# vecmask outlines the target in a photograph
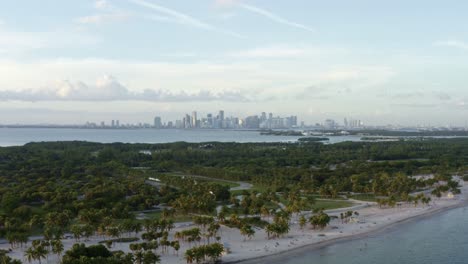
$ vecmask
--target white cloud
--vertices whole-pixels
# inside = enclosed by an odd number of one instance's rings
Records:
[[[468,43],[462,41],[454,40],[449,40],[445,41],[438,41],[433,43],[434,46],[445,47],[449,47],[461,49],[466,50],[468,50]]]
[[[156,4],[147,1],[141,0],[128,0],[142,7],[148,8],[166,15],[175,19],[177,23],[185,25],[203,29],[212,31],[239,38],[243,38],[243,36],[237,33],[221,29],[213,25],[204,22],[187,14],[178,11]]]
[[[89,85],[103,74],[112,74],[125,82],[121,85],[129,92],[117,93],[122,97],[134,99],[146,94],[148,98],[164,98],[169,101],[183,97],[187,99],[201,100],[202,97],[214,100],[219,97],[241,100],[240,95],[247,100],[261,102],[279,100],[297,100],[297,94],[310,93],[304,91],[304,87],[315,86],[325,90],[321,97],[347,93],[351,91],[354,93],[369,94],[381,88],[394,74],[391,68],[380,66],[369,66],[351,65],[336,67],[309,64],[309,60],[303,61],[247,61],[209,62],[188,63],[143,61],[126,61],[99,59],[60,59],[58,60],[47,60],[36,62],[0,61],[0,90],[9,91],[8,98],[20,96],[14,92],[21,91],[27,91],[31,94],[39,93],[32,98],[49,98],[83,99],[87,94],[94,99],[101,97],[93,94],[92,88],[109,86],[97,84]],[[69,83],[55,80],[66,80],[71,78],[82,82]],[[162,93],[159,97],[154,93],[158,91],[171,91]],[[102,83],[111,83],[110,79],[103,79]],[[84,83],[89,89],[82,88],[80,83]],[[99,94],[103,95],[104,89],[99,89]],[[120,87],[116,84],[109,87]],[[110,94],[116,94],[115,90]],[[105,98],[113,98],[109,95]],[[20,95],[26,96],[24,92]],[[227,91],[236,91],[231,93]]]
[[[94,7],[97,9],[107,9],[111,6],[109,2],[106,0],[96,0],[94,4]]]
[[[242,95],[238,92],[226,91],[214,92],[206,90],[202,90],[190,93],[185,91],[173,92],[166,90],[160,90],[146,89],[139,92],[131,91],[111,76],[105,75],[97,80],[94,85],[89,85],[81,81],[74,83],[68,80],[57,81],[52,87],[44,87],[38,90],[0,91],[0,101],[30,101],[34,102],[41,101],[139,101],[170,102],[203,101],[247,101],[247,98]]]

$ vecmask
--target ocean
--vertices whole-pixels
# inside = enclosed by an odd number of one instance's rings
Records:
[[[426,218],[414,220],[391,227],[381,232],[369,235],[368,237],[340,242],[321,248],[309,250],[305,248],[294,251],[282,257],[281,255],[245,263],[292,264],[339,264],[343,263],[350,264],[462,264],[468,263],[468,207],[462,207],[440,213]]]
[[[295,142],[300,137],[296,136],[284,136],[262,135],[257,131],[233,130],[205,130],[153,129],[85,129],[51,128],[0,128],[0,146],[19,146],[31,142],[54,141],[85,141],[107,143],[119,142],[130,143],[166,143],[182,141],[195,143],[212,141],[248,143],[257,142]],[[330,143],[336,143],[346,141],[359,141],[361,136],[337,136],[335,137],[330,137]]]

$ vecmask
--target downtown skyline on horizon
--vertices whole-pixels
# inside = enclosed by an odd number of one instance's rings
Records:
[[[246,116],[269,109],[282,116],[293,113],[310,125],[328,119],[341,120],[347,116],[356,116],[367,124],[413,126],[466,126],[468,113],[468,91],[465,77],[468,66],[468,35],[464,26],[468,21],[463,11],[468,8],[468,3],[451,0],[449,4],[438,1],[394,1],[383,4],[368,0],[319,2],[306,0],[278,1],[252,0],[201,0],[196,3],[184,0],[87,0],[71,3],[55,0],[35,1],[21,0],[0,3],[0,124],[24,123],[79,124],[88,121],[110,120],[116,116],[124,122],[134,123],[152,119],[155,113],[173,121],[193,108],[204,114],[218,108],[239,116]]]
[[[326,130],[353,129],[382,129],[386,130],[401,129],[446,130],[463,130],[468,131],[468,121],[463,125],[450,124],[442,125],[427,123],[423,123],[407,125],[394,123],[380,124],[371,123],[365,120],[355,116],[345,116],[334,118],[319,119],[313,122],[308,122],[302,119],[302,117],[294,114],[282,115],[276,113],[263,111],[258,113],[251,113],[244,115],[240,115],[222,110],[216,111],[201,112],[194,110],[183,114],[169,116],[159,113],[146,113],[144,118],[133,120],[126,119],[118,115],[113,115],[109,118],[100,119],[95,117],[91,118],[85,117],[83,121],[69,120],[63,123],[55,123],[43,121],[39,121],[26,123],[18,122],[12,122],[8,123],[0,121],[0,127],[55,127],[59,128],[63,127],[76,128],[120,129],[137,128],[170,129],[259,129],[263,130],[276,129],[322,129]]]

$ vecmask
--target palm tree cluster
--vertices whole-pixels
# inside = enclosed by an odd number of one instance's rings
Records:
[[[184,241],[190,243],[197,242],[201,241],[201,232],[200,228],[193,228],[191,229],[179,231],[175,233],[174,238],[183,240]]]
[[[133,254],[134,263],[137,264],[142,264],[159,263],[160,261],[160,256],[155,253],[155,252],[158,247],[158,243],[156,241],[152,242],[147,242],[135,244],[130,244],[129,247]]]
[[[310,224],[311,224],[313,229],[318,229],[316,228],[323,229],[330,223],[331,219],[329,215],[323,212],[323,210],[321,210],[316,214],[312,215],[309,220]]]
[[[401,206],[403,204],[400,202],[404,202],[407,204],[413,204],[416,208],[420,202],[424,205],[428,205],[432,200],[432,198],[428,196],[427,196],[423,193],[418,193],[418,194],[414,196],[410,195],[407,195],[403,196],[399,199],[398,200],[396,196],[391,196],[387,198],[381,198],[377,199],[377,202],[380,208],[383,208],[388,207],[393,208],[397,206]]]
[[[20,264],[23,263],[19,260],[13,259],[11,257],[7,256],[7,251],[1,250],[0,251],[0,263],[5,264]]]
[[[36,261],[37,260],[40,264],[42,259],[44,259],[48,256],[49,252],[49,248],[52,244],[48,241],[42,240],[33,240],[30,247],[25,251],[24,255],[28,262]],[[54,247],[54,249],[59,250],[58,254],[60,254],[63,250],[63,245]],[[60,239],[58,243],[61,243]]]
[[[353,215],[357,216],[360,214],[356,211],[354,212],[352,211],[347,211],[343,213],[340,213],[340,218],[342,223],[349,223],[350,220]]]
[[[86,248],[85,244],[74,244],[72,248],[65,252],[61,262],[63,264],[77,264],[88,263],[92,264],[109,263],[130,264],[134,264],[136,260],[135,256],[131,253],[126,254],[122,251],[110,252],[105,246],[101,245],[92,245]],[[157,262],[147,262],[152,264]]]
[[[214,244],[203,245],[195,247],[188,249],[185,253],[185,258],[188,264],[189,263],[206,263],[207,261],[210,263],[217,263],[222,255],[224,251],[224,247],[222,244],[218,243],[212,243]]]
[[[268,224],[265,228],[265,230],[267,234],[267,238],[269,239],[273,238],[277,238],[289,233],[290,229],[289,223],[291,216],[289,212],[281,210],[275,214],[273,221],[273,223]]]

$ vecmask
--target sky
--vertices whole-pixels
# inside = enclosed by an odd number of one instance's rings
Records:
[[[266,111],[279,115],[298,115],[299,119],[311,124],[331,117],[341,123],[344,117],[358,119],[367,124],[433,125],[442,126],[452,125],[465,126],[468,121],[468,29],[468,1],[402,0],[383,1],[365,0],[93,0],[68,1],[53,0],[0,0],[0,123],[46,123],[71,124],[119,119],[123,122],[150,122],[154,116],[161,116],[165,122],[197,109],[200,116],[223,109],[227,114],[242,117]]]

